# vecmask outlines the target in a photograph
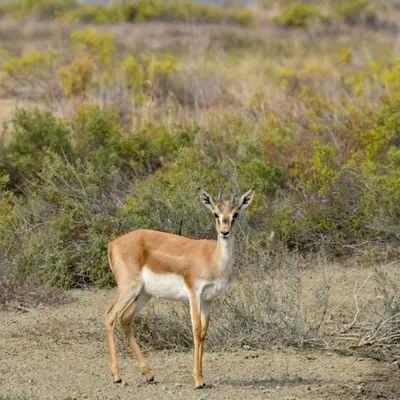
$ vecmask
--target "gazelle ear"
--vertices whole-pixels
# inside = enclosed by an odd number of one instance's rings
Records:
[[[242,211],[246,208],[247,208],[250,203],[252,202],[254,195],[254,189],[251,189],[242,195],[238,203],[238,206],[237,206],[240,211]]]
[[[215,204],[211,197],[205,190],[201,189],[200,190],[200,198],[203,203],[208,209],[213,210],[215,206]]]

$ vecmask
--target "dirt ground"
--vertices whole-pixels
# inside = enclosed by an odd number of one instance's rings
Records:
[[[114,297],[114,290],[71,291],[72,301],[57,307],[44,307],[25,312],[9,311],[0,313],[0,399],[16,400],[31,399],[248,399],[400,399],[400,368],[394,357],[373,356],[373,352],[365,352],[349,349],[344,352],[329,350],[299,350],[287,348],[276,348],[259,351],[244,350],[228,353],[211,353],[206,351],[204,359],[204,374],[206,383],[211,384],[211,388],[199,391],[194,390],[192,376],[192,353],[156,352],[143,349],[157,381],[153,386],[146,384],[120,335],[117,341],[119,359],[123,385],[115,386],[112,382],[102,316]],[[371,271],[358,269],[351,272],[344,270],[334,279],[339,283],[335,285],[337,301],[344,299],[344,294],[352,290],[354,278],[361,282]]]

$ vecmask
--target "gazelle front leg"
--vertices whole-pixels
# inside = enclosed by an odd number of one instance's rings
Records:
[[[200,353],[201,331],[200,304],[197,294],[193,293],[190,296],[190,307],[192,324],[194,341],[194,367],[193,376],[195,383],[195,389],[203,388],[204,385],[202,373],[199,367],[200,365]]]
[[[205,338],[206,336],[209,324],[211,307],[212,303],[211,301],[202,301],[201,304],[201,333],[200,337],[199,356],[199,371],[202,377],[202,371],[203,355]]]

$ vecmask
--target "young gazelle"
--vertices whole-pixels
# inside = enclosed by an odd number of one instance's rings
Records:
[[[209,322],[211,305],[214,300],[224,294],[230,288],[234,259],[234,224],[240,213],[251,203],[254,193],[253,189],[243,194],[237,204],[232,196],[229,201],[222,201],[221,191],[215,203],[207,192],[201,190],[200,197],[205,206],[214,214],[218,240],[193,240],[176,235],[152,230],[135,230],[118,238],[110,243],[108,249],[109,262],[117,283],[117,299],[106,313],[105,318],[108,344],[111,361],[111,368],[115,383],[121,383],[114,339],[114,323],[117,316],[129,343],[134,357],[148,382],[152,382],[154,377],[141,353],[134,336],[132,328],[132,320],[152,297],[185,301],[189,300],[194,340],[194,370],[193,374],[196,390],[204,387],[202,371],[202,361],[205,338]]]

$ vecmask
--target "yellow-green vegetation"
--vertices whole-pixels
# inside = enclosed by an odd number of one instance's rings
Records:
[[[368,4],[368,0],[353,0],[351,1],[338,1],[333,4],[333,11],[348,24],[355,24],[360,22],[363,13],[366,9]]]
[[[90,58],[86,58],[84,59],[78,59],[73,61],[71,65],[67,66],[60,67],[58,71],[58,75],[60,78],[63,88],[64,92],[66,96],[74,96],[88,92],[94,70],[93,64]]]
[[[67,12],[77,6],[77,2],[74,0],[23,0],[19,1],[2,2],[0,5],[0,17],[8,19],[23,19],[36,20],[51,19],[56,17],[60,14]]]
[[[329,18],[327,14],[323,14],[318,8],[317,6],[310,4],[306,4],[299,2],[295,2],[290,4],[282,10],[281,14],[277,17],[276,17],[275,21],[285,26],[292,27],[306,27],[311,25],[323,23],[328,22]]]
[[[224,22],[247,26],[253,21],[253,14],[246,10],[234,10],[226,11],[219,7],[202,5],[182,0],[142,0],[130,1],[108,7],[106,5],[82,4],[76,0],[22,0],[17,2],[11,1],[0,5],[0,18],[11,19],[28,19],[35,20],[52,19],[64,22],[77,22],[100,24],[128,22],[139,23],[147,21],[176,21],[216,23]]]
[[[8,59],[2,64],[2,69],[6,76],[10,78],[12,77],[18,79],[31,76],[38,76],[46,70],[51,64],[52,59],[55,58],[51,54],[47,53],[39,52],[34,50],[25,55],[21,57]]]
[[[231,24],[246,27],[257,25],[261,26],[265,24],[265,18],[260,19],[258,13],[254,12],[254,8],[233,6],[235,2],[225,7],[214,5],[204,5],[185,0],[130,0],[110,5],[79,2],[78,0],[22,0],[0,3],[0,19],[11,20],[51,20],[63,23],[80,23],[103,24],[128,23],[142,23],[150,21],[197,23],[216,23]],[[330,26],[340,24],[353,25],[363,25],[375,28],[380,25],[388,27],[389,25],[379,19],[379,15],[390,16],[391,6],[366,0],[323,0],[311,2],[305,2],[293,0],[264,0],[259,2],[259,8],[272,12],[269,18],[270,22],[289,28],[310,28],[316,26]]]
[[[273,16],[272,21],[279,25],[291,28],[307,28],[324,25],[334,25],[340,23],[353,26],[361,24],[366,26],[375,27],[379,24],[379,20],[378,15],[380,10],[385,7],[384,1],[380,4],[366,0],[353,0],[349,1],[343,0],[325,0],[310,2],[304,2],[291,0],[283,1],[265,0],[261,2],[261,6],[268,10],[275,9],[279,10],[278,14]]]
[[[191,27],[166,24],[152,41],[136,41],[137,30],[126,39],[130,32],[127,27],[79,27],[58,39],[49,33],[49,41],[57,51],[47,50],[36,41],[23,52],[5,40],[1,55],[0,89],[4,97],[34,100],[47,109],[17,109],[10,124],[5,126],[9,140],[0,146],[0,251],[3,263],[19,280],[34,277],[49,284],[64,287],[110,284],[111,278],[106,258],[106,244],[119,234],[137,228],[153,228],[195,237],[215,237],[213,223],[199,202],[197,187],[202,186],[214,194],[221,186],[237,194],[250,187],[256,187],[255,201],[240,224],[241,229],[239,269],[248,271],[246,259],[263,269],[274,256],[274,245],[306,253],[322,249],[330,256],[346,256],[361,248],[366,256],[374,244],[397,245],[400,226],[400,55],[393,36],[349,26],[346,34],[330,32],[316,36],[278,28],[267,35],[253,26],[246,28],[196,26],[200,33],[190,37]],[[295,4],[288,2],[281,6],[281,24],[306,28],[316,18],[325,24],[325,16],[362,14],[370,5],[360,1],[351,8],[342,3]],[[168,20],[172,11],[184,20],[199,10],[207,14],[207,20],[216,19],[221,11],[188,3],[134,2],[117,6],[130,15],[129,21]],[[65,2],[65,13],[54,13],[60,18],[82,9]],[[46,34],[46,24],[40,25],[40,39]],[[85,10],[102,8],[88,5]],[[334,6],[338,14],[328,13]]]
[[[114,41],[112,35],[103,33],[98,31],[90,28],[82,31],[73,32],[71,35],[71,45],[77,52],[81,51],[89,56],[100,64],[107,65],[111,63],[113,54],[115,53],[115,48]]]

